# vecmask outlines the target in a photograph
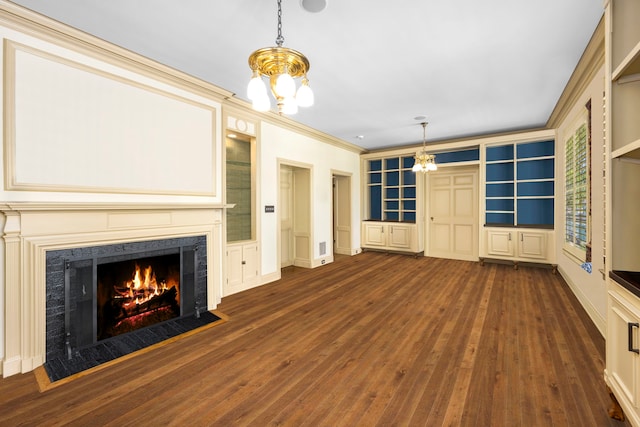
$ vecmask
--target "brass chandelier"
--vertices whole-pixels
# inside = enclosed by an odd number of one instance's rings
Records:
[[[437,170],[437,166],[435,162],[435,155],[427,153],[426,148],[426,128],[427,122],[422,122],[421,124],[423,128],[423,146],[421,151],[416,153],[414,157],[415,161],[414,165],[412,168],[412,172],[422,172],[424,173]]]
[[[248,62],[252,72],[252,77],[248,85],[247,94],[252,103],[254,109],[260,111],[268,111],[271,107],[271,102],[262,76],[268,77],[272,94],[276,100],[279,114],[294,114],[298,111],[298,107],[308,107],[314,104],[314,97],[307,78],[307,73],[310,67],[308,59],[300,52],[282,46],[284,39],[282,35],[282,26],[281,19],[282,15],[281,0],[278,0],[278,21],[276,47],[268,47],[256,50],[249,57]],[[296,90],[295,78],[301,78],[301,86]]]

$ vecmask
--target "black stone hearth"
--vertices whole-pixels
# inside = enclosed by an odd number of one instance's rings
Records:
[[[157,324],[106,340],[99,342],[94,346],[88,347],[75,351],[72,358],[60,357],[47,361],[44,365],[46,371],[51,382],[54,382],[142,349],[222,319],[207,310],[198,317],[192,316],[174,319]]]
[[[48,251],[46,258],[46,359],[45,368],[52,382],[165,340],[221,319],[207,311],[207,279],[206,236],[188,237]],[[106,338],[98,336],[96,295],[97,287],[97,268],[103,264],[147,257],[161,257],[177,253],[180,261],[180,316],[135,330]]]

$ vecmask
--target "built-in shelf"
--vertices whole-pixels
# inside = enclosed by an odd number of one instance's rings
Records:
[[[638,139],[618,149],[611,152],[611,157],[614,158],[627,157],[636,159],[640,159],[640,139]]]
[[[640,74],[640,42],[638,42],[622,61],[616,68],[612,74],[612,81],[616,81],[624,77],[636,74]]]

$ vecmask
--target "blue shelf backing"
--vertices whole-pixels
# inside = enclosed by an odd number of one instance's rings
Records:
[[[550,226],[554,224],[554,199],[521,199],[517,200],[517,221],[518,225],[533,225]]]
[[[486,225],[514,225],[514,213],[500,213],[486,212]]]
[[[475,148],[473,149],[463,150],[450,152],[436,153],[436,164],[454,163],[458,162],[473,161],[479,161],[479,148]]]
[[[517,183],[517,194],[519,197],[532,196],[554,196],[554,181],[544,181],[542,182],[527,182]]]
[[[496,181],[512,181],[514,178],[514,167],[512,162],[506,163],[486,164],[486,178],[487,182]]]
[[[413,156],[403,156],[369,160],[368,165],[368,220],[408,221],[415,222],[416,196],[416,175],[411,171],[414,161]]]
[[[548,141],[537,142],[527,143],[522,143],[517,145],[517,158],[521,159],[539,157],[547,157],[545,156],[553,157],[555,154],[555,145],[553,139]]]
[[[510,145],[506,145],[490,147],[486,147],[486,161],[513,160],[514,156],[514,151],[513,146],[511,143]]]
[[[514,212],[514,199],[486,199],[486,211],[509,211]]]
[[[514,185],[511,181],[511,183],[501,183],[497,184],[487,183],[486,186],[486,197],[514,197]]]
[[[376,201],[369,203],[369,219],[376,220],[382,220],[382,206],[381,202],[382,198],[382,186],[381,185],[377,186],[369,186],[369,196],[371,201]]]
[[[535,160],[519,161],[517,164],[517,180],[546,179],[554,179],[554,159],[543,159],[541,160]]]
[[[486,147],[486,161],[485,170],[486,188],[485,212],[486,225],[509,225],[542,226],[546,228],[554,225],[555,151],[555,144],[553,140]]]

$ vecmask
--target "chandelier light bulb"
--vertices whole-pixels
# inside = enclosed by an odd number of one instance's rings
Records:
[[[314,95],[311,89],[308,84],[308,80],[306,78],[302,80],[302,84],[298,90],[296,96],[296,100],[299,107],[311,107],[314,103]]]
[[[412,171],[415,172],[420,172],[422,169],[422,165],[418,163],[415,163],[412,168]]]
[[[295,82],[292,76],[288,74],[285,68],[285,72],[279,75],[276,81],[275,90],[278,96],[285,98],[293,97],[295,94]]]
[[[253,101],[263,94],[267,94],[266,86],[264,82],[257,71],[254,71],[251,79],[248,85],[247,89],[247,93],[248,99]]]
[[[267,111],[271,108],[271,103],[268,95],[266,91],[266,89],[263,93],[259,93],[256,98],[253,99],[252,106],[254,110],[262,112]]]
[[[295,98],[292,97],[294,96],[283,98],[281,111],[285,114],[290,115],[296,114],[298,111],[298,105]]]

